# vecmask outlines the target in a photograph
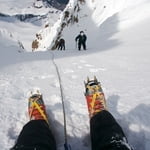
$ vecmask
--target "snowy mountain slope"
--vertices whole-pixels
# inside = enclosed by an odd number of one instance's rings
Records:
[[[19,2],[15,0],[10,0],[12,1],[6,0],[7,1],[0,0],[1,4],[0,21],[0,32],[1,36],[7,37],[11,37],[12,41],[16,41],[18,44],[18,41],[23,45],[24,51],[32,51],[32,43],[35,38],[36,38],[36,34],[42,29],[40,28],[45,28],[50,29],[58,19],[61,12],[51,7],[46,7],[41,1],[37,1],[29,0],[23,2],[21,1]]]
[[[149,3],[147,0],[145,1],[140,0],[136,1],[132,0],[132,1],[123,0],[123,1],[116,0],[110,1],[103,1],[105,0],[97,1],[89,1],[83,2],[71,0],[64,11],[64,13],[60,16],[60,20],[57,21],[52,29],[47,31],[47,29],[43,30],[40,31],[41,36],[42,34],[43,39],[39,41],[40,45],[38,49],[39,50],[53,49],[54,45],[56,45],[57,40],[58,40],[62,37],[66,39],[66,45],[67,45],[69,49],[75,48],[74,39],[79,32],[79,31],[84,30],[89,36],[88,35],[88,40],[92,43],[99,43],[95,41],[100,38],[99,35],[103,37],[104,38],[103,34],[107,34],[105,37],[109,36],[113,34],[117,33],[117,30],[124,29],[134,25],[138,22],[139,22],[148,17],[150,12],[149,9]],[[107,21],[109,23],[107,26],[108,26],[110,31],[107,31],[107,33],[102,33],[101,30],[104,24],[105,28]],[[113,30],[109,26],[110,22],[111,22]],[[90,48],[92,46],[88,43]],[[94,45],[96,49],[98,46]],[[71,29],[71,34],[69,34]],[[49,33],[50,34],[45,34],[45,33]],[[94,33],[98,33],[99,34],[94,34]]]
[[[8,15],[21,14],[34,14],[39,15],[37,14],[41,15],[47,13],[49,10],[49,8],[46,8],[41,1],[28,0],[24,1],[10,0],[12,1],[8,0],[2,0],[0,1],[1,3],[1,13],[8,14]]]
[[[80,10],[77,14],[79,21],[78,23],[74,25],[70,25],[70,28],[65,28],[64,30],[66,31],[62,32],[62,37],[66,38],[67,45],[69,49],[75,47],[74,40],[76,36],[81,30],[85,31],[88,36],[88,44],[89,48],[99,48],[99,43],[99,41],[103,41],[107,39],[103,39],[109,37],[117,33],[119,30],[127,28],[131,26],[133,26],[137,23],[144,20],[145,19],[149,18],[150,11],[149,6],[150,6],[149,1],[144,1],[140,0],[136,1],[132,0],[133,1],[125,1],[127,0],[121,1],[117,0],[109,1],[102,0],[100,1],[86,1],[86,3],[85,4],[81,4],[79,3]],[[104,29],[104,34],[102,30],[103,27],[107,28],[107,33]],[[110,41],[109,43],[115,44],[115,41],[111,40]],[[72,34],[67,34],[70,33],[70,30],[73,31]],[[98,43],[98,44],[92,44],[94,43]],[[71,38],[71,43],[70,41]]]
[[[126,1],[126,5],[121,5],[121,1],[116,7],[112,7],[120,1],[114,1],[108,6],[115,9],[109,13],[109,8],[103,16],[103,21],[101,21],[100,9],[94,7],[104,4],[105,1],[94,0],[81,6],[80,16],[80,20],[78,24],[72,25],[64,29],[62,34],[66,41],[67,51],[51,51],[31,53],[18,53],[19,49],[16,43],[9,39],[6,33],[6,38],[0,36],[0,84],[0,123],[1,127],[0,134],[1,139],[0,146],[2,150],[6,150],[13,145],[23,125],[28,121],[27,112],[27,104],[28,92],[35,87],[40,88],[46,104],[51,124],[57,139],[58,149],[63,149],[64,140],[63,137],[63,121],[61,101],[58,79],[55,68],[52,62],[52,52],[53,54],[61,75],[65,100],[65,106],[67,114],[67,126],[68,140],[73,149],[90,150],[89,129],[89,121],[86,103],[84,96],[84,86],[83,81],[88,75],[92,78],[95,74],[101,82],[105,93],[109,110],[116,118],[124,129],[129,141],[134,148],[140,150],[149,150],[150,144],[150,119],[149,115],[150,105],[149,99],[150,95],[150,78],[149,80],[150,72],[150,53],[149,51],[150,45],[149,41],[150,37],[150,32],[149,27],[150,23],[149,8],[149,1]],[[78,52],[75,48],[74,38],[80,30],[84,30],[88,37],[87,45],[89,50]],[[30,28],[34,30],[34,27],[29,25]]]

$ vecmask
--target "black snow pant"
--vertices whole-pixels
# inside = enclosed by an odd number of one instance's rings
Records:
[[[65,50],[65,45],[64,44],[60,44],[58,47],[58,51],[60,49],[61,50]]]
[[[114,118],[108,111],[105,110],[97,114],[93,117],[91,118],[90,123],[91,140],[92,146],[92,150],[132,150],[128,144],[127,140],[122,129],[119,124],[118,124]]]
[[[79,42],[78,45],[78,50],[81,50],[81,46],[83,46],[83,49],[86,50],[86,43],[84,42]]]
[[[46,121],[42,120],[32,120],[24,126],[21,132],[15,145],[11,150],[56,150],[56,143],[51,131]]]
[[[91,140],[92,144],[92,150],[132,150],[129,146],[126,138],[120,126],[109,112],[104,110],[93,117],[91,118],[90,123]],[[26,124],[21,132],[15,145],[11,150],[56,150],[56,143],[51,131],[46,121],[42,120],[33,120]]]

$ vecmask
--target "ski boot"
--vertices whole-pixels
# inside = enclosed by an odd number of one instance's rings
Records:
[[[42,97],[42,95],[39,91],[35,94],[32,94],[32,92],[30,98],[29,96],[28,108],[29,116],[30,120],[45,120],[48,124],[48,121],[46,111],[45,105]]]
[[[85,95],[87,103],[89,115],[90,118],[99,112],[103,110],[107,110],[106,106],[106,102],[104,94],[101,86],[96,77],[94,75],[94,80],[89,80],[89,78],[87,78],[87,82],[84,82],[85,86]]]

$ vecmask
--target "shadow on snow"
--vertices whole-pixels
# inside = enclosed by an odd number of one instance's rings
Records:
[[[147,114],[148,117],[143,117],[146,111],[149,115],[150,111],[150,105],[141,104],[136,107],[132,110],[126,114],[120,114],[117,110],[117,105],[119,101],[120,97],[117,95],[113,95],[109,97],[107,101],[109,106],[109,110],[112,114],[116,118],[118,123],[120,124],[124,131],[126,136],[127,136],[129,143],[134,149],[143,150],[148,149],[146,148],[146,144],[148,141],[146,135],[150,135],[150,133],[143,129],[142,127],[149,127],[149,122],[150,118]],[[134,131],[129,128],[133,125],[135,125],[135,130],[137,130],[136,128],[138,128],[138,130],[139,131]]]

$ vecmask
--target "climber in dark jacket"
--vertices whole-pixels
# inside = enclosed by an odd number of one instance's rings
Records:
[[[56,144],[55,139],[50,128],[46,113],[46,111],[44,103],[41,96],[38,97],[34,96],[29,99],[29,109],[28,107],[29,113],[30,121],[24,126],[21,132],[15,145],[11,150],[56,150]],[[92,115],[90,119],[90,130],[91,136],[92,150],[132,150],[128,144],[127,140],[122,129],[111,114],[107,111],[105,107],[102,106],[99,111],[95,114]]]
[[[78,42],[78,50],[81,50],[81,46],[83,46],[83,49],[86,50],[86,43],[87,37],[82,30],[81,32],[80,30],[80,33],[75,39],[76,42]]]
[[[61,38],[58,43],[58,51],[59,49],[62,50],[62,49],[65,50],[65,40],[62,38]]]

